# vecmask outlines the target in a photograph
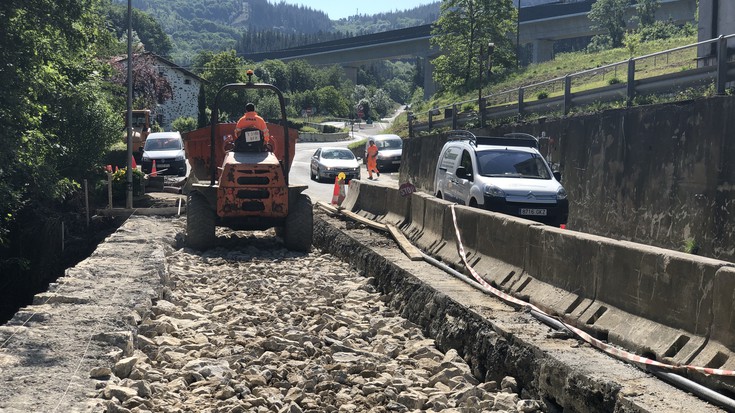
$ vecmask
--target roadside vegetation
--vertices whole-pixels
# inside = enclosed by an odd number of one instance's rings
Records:
[[[30,234],[44,235],[44,222],[80,220],[83,207],[83,181],[89,180],[92,200],[96,194],[106,201],[106,191],[94,184],[105,180],[103,168],[115,144],[122,139],[127,77],[124,72],[127,37],[125,7],[107,0],[8,0],[0,5],[4,25],[0,33],[0,54],[5,64],[0,72],[0,185],[0,274],[18,273],[27,270],[22,239]],[[506,34],[513,31],[517,15],[512,0],[446,0],[440,3],[433,43],[445,52],[434,62],[438,93],[427,102],[423,101],[423,62],[416,60],[377,63],[357,69],[357,87],[347,80],[341,67],[314,67],[303,61],[284,62],[275,60],[256,63],[247,60],[234,47],[238,36],[230,37],[231,46],[189,54],[190,70],[208,81],[200,90],[199,117],[176,119],[176,129],[187,130],[206,125],[216,91],[226,83],[247,81],[246,70],[254,69],[254,80],[276,84],[288,97],[288,116],[305,124],[320,119],[355,119],[360,112],[363,121],[385,117],[401,104],[411,104],[415,114],[460,101],[462,111],[476,110],[478,89],[485,95],[611,63],[639,55],[694,42],[694,30],[650,20],[655,0],[637,0],[639,20],[636,32],[623,27],[628,22],[610,26],[604,17],[627,5],[629,0],[598,0],[594,7],[610,7],[590,14],[607,34],[593,38],[587,51],[559,54],[554,61],[516,69],[515,43]],[[134,66],[134,109],[147,108],[171,97],[171,86],[158,75],[145,51],[167,56],[183,52],[177,48],[186,36],[170,40],[167,28],[181,21],[194,22],[197,17],[168,14],[160,21],[142,5],[187,3],[174,0],[167,2],[137,2],[142,10],[133,10],[133,41],[137,58]],[[234,120],[242,114],[243,101],[258,97],[232,95],[223,97],[221,119]],[[640,68],[654,74],[664,70],[679,70],[694,65],[694,56],[684,53],[668,56],[667,67]],[[267,117],[276,117],[276,101],[258,99],[258,111]],[[624,78],[614,73],[603,79],[594,79],[574,87],[594,87]],[[339,23],[341,30],[357,30],[366,20],[359,17]],[[406,136],[406,115],[399,118],[393,132]],[[429,18],[436,3],[418,9],[421,22]],[[530,98],[547,99],[559,90],[538,90]],[[266,36],[247,40],[248,48],[271,40]],[[238,31],[228,22],[217,27],[232,35]],[[203,37],[196,41],[218,46],[217,37]],[[245,3],[227,1],[224,5],[239,10]],[[385,26],[377,20],[366,31]],[[492,60],[492,72],[486,73],[488,60]],[[403,25],[403,16],[390,25]],[[233,15],[221,10],[221,16]]]
[[[517,102],[517,92],[505,93],[523,87],[562,78],[566,75],[590,70],[590,74],[573,80],[572,93],[587,90],[627,81],[627,66],[623,64],[597,71],[593,70],[641,56],[696,43],[696,27],[690,24],[680,27],[668,22],[655,20],[656,0],[640,0],[636,3],[637,19],[633,22],[627,22],[619,17],[630,4],[630,0],[597,0],[589,16],[594,26],[604,33],[593,37],[588,46],[582,51],[555,54],[554,60],[516,68],[514,45],[495,33],[481,29],[496,23],[488,22],[475,29],[473,19],[481,21],[486,17],[473,17],[477,2],[457,0],[442,3],[442,16],[437,23],[435,44],[442,46],[444,33],[451,33],[448,38],[455,39],[450,61],[461,64],[444,68],[440,59],[435,74],[438,92],[427,101],[414,98],[411,102],[411,111],[418,122],[428,122],[428,113],[431,109],[449,107],[456,103],[460,112],[475,112],[479,111],[478,96],[488,97],[487,105]],[[691,69],[696,66],[696,48],[692,47],[641,61],[636,66],[636,79],[649,77]],[[539,100],[563,94],[563,82],[559,80],[526,91],[525,101]],[[641,99],[635,103],[656,103],[660,100],[684,99],[713,93],[710,89],[679,91],[673,96],[662,97],[650,96]],[[391,131],[405,137],[408,133],[408,123],[405,113],[394,124]],[[494,49],[491,55],[483,50],[483,40],[493,40]],[[457,19],[443,20],[448,15],[461,15],[465,22],[464,26],[458,25]],[[617,105],[596,105],[587,109],[593,111],[608,109]],[[459,56],[475,56],[473,61],[462,60]],[[509,17],[515,19],[515,10],[510,10]],[[635,28],[629,28],[628,23],[636,23]]]

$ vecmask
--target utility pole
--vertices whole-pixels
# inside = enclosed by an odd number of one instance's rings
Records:
[[[132,159],[132,92],[133,88],[132,67],[133,63],[132,48],[132,0],[128,0],[128,8],[127,12],[128,20],[127,49],[128,60],[127,69],[127,111],[126,115],[127,121],[127,159],[126,182],[126,209],[132,209],[133,199],[133,182]]]

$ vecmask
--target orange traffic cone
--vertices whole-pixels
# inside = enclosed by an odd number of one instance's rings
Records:
[[[157,175],[156,164],[154,159],[152,162],[152,167],[150,175],[152,177],[156,177]]]
[[[131,163],[132,169],[137,169],[137,166],[134,155],[131,160]]]
[[[344,173],[340,173],[335,179],[335,184],[333,192],[333,196],[331,204],[339,206],[341,205],[345,198],[345,190],[344,183],[345,177]]]

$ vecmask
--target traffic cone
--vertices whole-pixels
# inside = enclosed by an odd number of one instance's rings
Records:
[[[344,173],[340,173],[335,179],[335,183],[333,192],[333,196],[331,204],[334,205],[340,206],[343,201],[344,201],[345,197],[345,192],[344,181],[345,177]]]
[[[137,166],[134,155],[131,160],[131,163],[132,169],[137,169]]]
[[[152,167],[150,175],[152,177],[156,177],[157,175],[156,164],[154,159],[152,162]]]

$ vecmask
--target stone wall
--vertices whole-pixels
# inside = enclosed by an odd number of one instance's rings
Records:
[[[172,122],[180,117],[191,117],[197,120],[198,114],[198,101],[200,86],[200,82],[196,79],[179,70],[163,64],[161,64],[158,69],[163,72],[172,87],[173,97],[159,106],[157,113],[163,114],[163,121],[160,126],[165,130],[171,130]]]
[[[731,139],[735,131],[735,97],[714,97],[700,100],[606,111],[598,114],[517,125],[492,131],[474,131],[479,134],[498,135],[509,132],[525,132],[540,136],[542,132],[551,138],[551,146],[542,148],[544,155],[550,154],[554,162],[559,161],[570,202],[569,228],[603,236],[680,250],[687,244],[696,244],[698,254],[728,260],[735,260],[735,221],[729,218],[735,211],[735,162],[730,162],[735,152]],[[409,180],[424,192],[432,193],[434,169],[439,152],[445,140],[444,135],[409,139],[405,142],[404,161],[401,167],[401,182]]]

